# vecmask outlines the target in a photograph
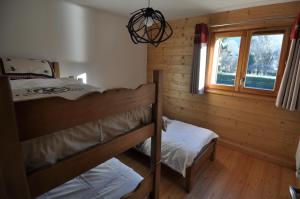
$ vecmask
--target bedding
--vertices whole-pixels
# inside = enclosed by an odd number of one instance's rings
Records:
[[[81,81],[69,78],[62,78],[60,79],[33,79],[11,80],[10,82],[12,90],[13,98],[14,102],[31,100],[44,98],[55,97],[61,97],[70,100],[75,100],[87,94],[94,92],[101,92],[102,89],[85,84],[84,85]]]
[[[0,66],[2,75],[6,75],[7,76],[11,79],[24,79],[43,78],[53,78],[55,77],[54,70],[51,63],[50,64],[47,60],[29,59],[11,58],[5,57],[7,58],[0,58]]]
[[[151,122],[151,107],[139,107],[128,112],[117,114],[101,119],[96,120],[51,134],[22,142],[23,154],[27,172],[35,170],[41,167],[56,163],[56,162],[89,148],[97,144],[103,143],[115,137],[131,130],[137,127],[147,124]],[[79,81],[65,78],[67,79],[42,79],[20,80],[11,80],[12,93],[14,102],[30,100],[49,97],[62,97],[71,100],[77,99],[91,92],[100,92],[100,89],[95,87],[83,84]],[[49,92],[46,89],[53,88]],[[69,88],[71,89],[61,89],[63,88]],[[75,88],[74,91],[70,88]]]
[[[213,139],[218,137],[218,135],[212,131],[204,128],[199,127],[179,121],[175,120],[171,120],[165,117],[164,118],[164,122],[168,121],[166,131],[162,133],[161,157],[161,161],[172,169],[178,172],[184,177],[186,176],[186,168],[192,165],[193,162],[203,147],[207,145]],[[151,151],[151,140],[147,139],[145,142],[136,147],[137,149],[150,157]]]
[[[151,108],[147,107],[140,107],[127,112],[118,114],[81,125],[76,126],[72,128],[67,129],[40,137],[22,142],[22,146],[26,169],[29,172],[44,166],[56,163],[58,161],[68,157],[93,146],[108,141],[114,137],[127,132],[135,128],[151,122]]]
[[[35,199],[75,199],[73,198],[82,199],[118,199],[127,194],[135,190],[136,188],[143,179],[142,177],[133,170],[118,160],[113,158],[86,172],[62,185],[57,187],[42,195]]]

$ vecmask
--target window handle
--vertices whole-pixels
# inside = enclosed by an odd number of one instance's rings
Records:
[[[243,86],[245,81],[245,77],[242,77],[240,80],[240,86]]]

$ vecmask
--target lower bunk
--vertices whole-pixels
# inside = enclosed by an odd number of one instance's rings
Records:
[[[141,176],[132,169],[121,162],[117,158],[112,158],[90,170],[59,186],[41,195],[36,199],[81,199],[85,198],[92,199],[110,199],[129,198],[133,198],[138,186],[143,186],[143,177]]]

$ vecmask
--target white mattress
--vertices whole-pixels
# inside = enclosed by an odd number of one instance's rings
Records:
[[[186,168],[192,165],[194,160],[204,146],[208,144],[211,140],[219,136],[211,130],[199,127],[189,124],[180,121],[167,119],[168,121],[166,132],[162,131],[162,135],[161,158],[162,162],[185,177],[186,175]],[[147,140],[137,148],[142,152],[150,156],[151,150],[151,140],[147,138]]]
[[[142,177],[130,168],[122,163],[118,159],[112,158],[104,163],[73,179],[60,186],[55,188],[48,192],[38,197],[37,199],[101,199],[118,199],[127,194],[135,190],[136,188],[143,179]]]

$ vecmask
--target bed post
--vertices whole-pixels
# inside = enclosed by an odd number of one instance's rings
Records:
[[[190,193],[192,189],[193,185],[193,179],[194,181],[192,170],[192,166],[188,167],[186,170],[185,185],[185,189],[187,193]]]
[[[217,139],[215,139],[213,143],[213,150],[210,157],[210,160],[213,161],[215,160],[216,152]]]
[[[7,77],[0,76],[0,119],[1,123],[0,144],[0,155],[1,159],[0,164],[0,186],[1,184],[0,194],[1,198],[5,198],[24,199],[29,199],[30,197],[29,187],[28,187],[24,164],[23,157],[21,149],[21,144],[19,140],[17,128],[16,120],[14,112],[14,105],[12,99],[11,91],[9,81]],[[1,186],[4,185],[4,187]]]
[[[161,137],[162,115],[162,87],[163,75],[162,71],[158,71],[156,70],[154,71],[153,72],[153,81],[156,85],[156,102],[153,107],[152,118],[156,125],[155,127],[155,131],[154,135],[151,139],[151,166],[152,170],[154,173],[153,190],[151,194],[151,198],[154,199],[158,199],[159,197],[160,175],[161,165],[160,160],[161,162]]]
[[[54,68],[55,78],[60,78],[60,70],[59,63],[57,62],[52,62],[53,68]]]
[[[200,168],[200,165],[207,159],[211,160],[209,161],[214,161],[215,157],[217,140],[216,138],[210,142],[202,153],[198,154],[193,163],[190,167],[186,168],[185,187],[186,192],[189,193],[190,193],[193,187],[195,178]]]

